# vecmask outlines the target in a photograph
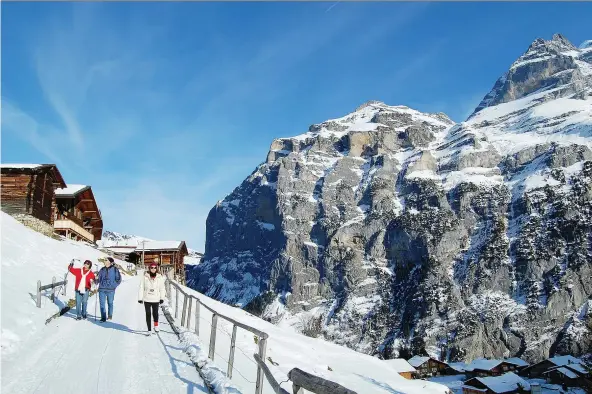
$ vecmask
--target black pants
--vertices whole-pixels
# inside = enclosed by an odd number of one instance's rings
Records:
[[[151,331],[152,321],[152,319],[151,312],[154,317],[154,322],[158,322],[159,317],[158,313],[158,309],[159,303],[157,302],[144,302],[144,304],[146,315],[146,319],[147,327],[148,331]]]

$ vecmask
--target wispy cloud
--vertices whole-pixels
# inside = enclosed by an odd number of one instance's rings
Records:
[[[325,12],[326,12],[326,13],[331,11],[334,7],[338,5],[341,1],[338,1],[334,3],[329,7],[327,8]]]

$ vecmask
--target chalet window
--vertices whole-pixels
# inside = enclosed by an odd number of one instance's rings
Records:
[[[501,367],[503,368],[502,369],[505,371],[509,370],[507,369],[509,368],[505,365]]]

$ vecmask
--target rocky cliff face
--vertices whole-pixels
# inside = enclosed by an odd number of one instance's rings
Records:
[[[521,356],[533,362],[554,353],[588,353],[592,344],[592,50],[588,44],[578,49],[558,34],[549,41],[537,39],[497,82],[468,120],[457,125],[444,114],[425,114],[403,106],[389,106],[379,102],[368,102],[347,116],[311,126],[306,134],[273,141],[267,159],[240,186],[212,209],[207,220],[206,250],[203,263],[189,273],[190,286],[225,302],[239,305],[276,322],[283,320],[307,332],[318,323],[317,335],[358,350],[387,358],[422,353],[454,360],[471,360],[477,357]]]

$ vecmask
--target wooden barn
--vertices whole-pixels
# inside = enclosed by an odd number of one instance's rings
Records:
[[[185,274],[184,259],[188,254],[188,250],[185,241],[142,241],[135,251],[139,257],[141,262],[143,262],[145,266],[154,262],[158,264],[162,272],[168,268],[172,267],[176,276],[180,282],[185,282]]]
[[[53,224],[55,203],[55,189],[67,187],[62,176],[55,164],[1,164],[1,210],[10,214],[27,214],[44,221],[49,224]]]
[[[72,239],[83,240],[93,243],[101,239],[103,230],[103,224],[102,217],[92,190],[90,186],[84,185],[67,185],[67,187],[55,190],[56,200],[54,215],[54,228],[57,233]]]
[[[414,367],[417,371],[418,377],[423,378],[433,376],[438,376],[446,373],[449,368],[447,363],[437,360],[431,357],[423,356],[415,356],[408,360],[409,364]]]

